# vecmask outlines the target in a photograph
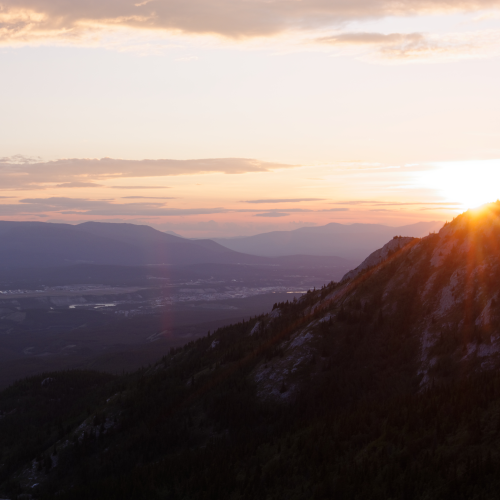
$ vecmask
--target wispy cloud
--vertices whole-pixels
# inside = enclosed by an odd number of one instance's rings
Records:
[[[17,204],[0,204],[0,215],[16,215],[46,213],[69,215],[102,216],[170,216],[215,214],[226,213],[231,211],[222,207],[206,208],[177,208],[165,207],[163,203],[158,202],[128,203],[116,203],[112,200],[95,200],[83,198],[54,197],[46,198],[27,198],[19,200]]]
[[[0,164],[5,163],[13,165],[20,165],[37,163],[42,161],[41,157],[37,156],[35,157],[18,154],[13,156],[5,157],[0,157]]]
[[[323,209],[320,211],[325,212],[343,212],[351,210],[348,208],[330,208],[328,209]]]
[[[372,205],[382,203],[384,202],[382,202],[365,200],[348,200],[350,201],[345,201],[333,202],[333,204],[340,205],[361,205],[368,204]]]
[[[125,196],[120,198],[125,199],[154,199],[159,200],[178,199],[175,197],[164,197],[146,196]]]
[[[128,160],[107,158],[97,159],[63,159],[46,162],[38,162],[21,156],[13,158],[3,158],[0,162],[0,186],[4,189],[41,189],[49,187],[80,187],[91,186],[97,182],[129,178],[144,178],[153,177],[157,178],[173,176],[218,173],[236,175],[257,172],[266,172],[277,169],[292,168],[296,166],[250,159],[233,158],[182,160],[159,159],[155,160]],[[114,185],[113,189],[162,189],[168,186],[148,185],[128,185],[124,186]]]
[[[387,60],[434,60],[467,58],[494,54],[500,52],[500,35],[497,30],[478,30],[470,32],[442,33],[437,34],[416,32],[408,33],[347,32],[339,32],[329,36],[320,37],[315,40],[319,43],[341,48],[351,48],[362,55],[373,56]]]
[[[71,182],[67,182],[55,185],[54,187],[59,188],[86,188],[90,187],[93,188],[98,187],[102,187],[102,184],[100,184],[92,182],[84,182],[75,181]]]
[[[421,33],[410,33],[406,34],[400,33],[396,33],[386,34],[370,32],[347,32],[325,37],[319,38],[317,42],[339,45],[343,44],[352,45],[409,45],[418,44],[425,40],[425,36]]]
[[[134,190],[155,189],[170,189],[170,186],[142,186],[138,185],[136,186],[110,186],[111,189],[117,189]]]
[[[131,197],[135,199],[140,199],[145,201],[120,203],[113,199],[101,199],[58,197],[23,198],[17,203],[6,203],[0,204],[0,215],[22,215],[47,213],[65,215],[106,216],[113,216],[159,217],[202,215],[236,213],[247,213],[254,214],[260,217],[281,217],[294,213],[305,213],[324,212],[324,209],[315,210],[311,209],[290,207],[279,210],[242,208],[208,207],[181,208],[166,206],[164,201],[175,198],[139,197]],[[325,211],[345,211],[349,208],[333,208]]]
[[[349,201],[332,202],[337,205],[360,205],[383,206],[431,206],[454,207],[463,206],[458,202],[398,202],[384,201],[362,200],[353,200]]]
[[[266,199],[248,200],[242,201],[242,203],[261,204],[267,204],[288,203],[308,202],[313,201],[322,201],[325,199],[319,198],[289,198],[287,199]]]
[[[259,213],[255,214],[255,216],[260,217],[264,217],[275,218],[288,216],[290,215],[289,213],[281,212],[262,212],[264,213]]]

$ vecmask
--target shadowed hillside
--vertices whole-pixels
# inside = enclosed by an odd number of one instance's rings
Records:
[[[30,492],[38,498],[85,499],[203,499],[207,498],[348,499],[495,499],[500,488],[500,378],[497,371],[500,348],[500,261],[500,202],[460,215],[437,233],[421,239],[403,238],[392,241],[339,283],[332,282],[295,300],[276,303],[270,313],[216,330],[204,337],[174,349],[155,364],[134,373],[116,377],[99,376],[93,372],[47,374],[22,381],[0,394],[1,477],[4,496]]]

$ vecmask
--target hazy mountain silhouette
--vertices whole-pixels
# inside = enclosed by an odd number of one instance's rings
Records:
[[[356,224],[348,225],[333,223],[317,227],[305,227],[290,231],[275,231],[247,237],[224,239],[226,238],[214,238],[213,240],[232,250],[262,256],[292,255],[296,254],[317,255],[333,255],[351,259],[364,259],[371,253],[382,246],[395,235],[418,237],[422,237],[441,228],[444,222],[432,221],[397,227],[392,227],[379,224]]]
[[[241,253],[229,249],[211,240],[189,240],[159,231],[145,225],[114,223],[87,222],[78,225],[31,222],[0,221],[0,267],[31,267],[68,265],[82,263],[124,265],[188,265],[204,263],[240,264],[255,265],[281,265],[279,260]],[[288,257],[283,262],[287,265],[302,265],[319,259],[297,256],[292,259]],[[346,261],[340,258],[324,257],[319,264],[349,265]]]

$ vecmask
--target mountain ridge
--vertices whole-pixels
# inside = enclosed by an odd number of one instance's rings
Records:
[[[14,425],[22,426],[26,418],[48,428],[44,442],[28,441],[32,431],[26,425],[23,454],[12,443],[5,447],[0,474],[3,492],[35,492],[42,499],[115,499],[292,498],[299,500],[340,498],[475,499],[495,499],[500,489],[500,375],[500,258],[500,202],[461,215],[435,233],[419,239],[392,241],[354,275],[309,291],[297,300],[276,303],[270,313],[221,328],[164,355],[156,364],[122,377],[100,380],[93,373],[45,374],[19,383],[0,395],[0,439],[6,444]],[[50,426],[53,397],[67,399],[68,410],[59,414],[64,424]],[[93,396],[91,409],[84,412],[84,399],[72,395],[69,386]],[[15,477],[21,487],[5,483],[5,477]]]
[[[399,235],[421,237],[441,228],[444,222],[432,221],[396,227],[374,224],[361,224],[357,223],[348,225],[337,223],[331,223],[321,226],[299,228],[291,231],[274,231],[247,237],[225,239],[221,238],[213,238],[213,240],[226,247],[239,252],[244,249],[248,253],[264,256],[270,256],[294,254],[303,254],[318,255],[323,254],[336,255],[346,258],[354,258],[360,261],[364,259],[371,253],[381,247],[394,236]]]
[[[56,266],[83,263],[127,265],[189,265],[203,263],[243,264],[254,265],[275,265],[280,263],[276,259],[257,256],[233,251],[211,240],[201,240],[193,241],[155,230],[149,226],[119,223],[88,222],[76,225],[33,222],[0,221],[0,267],[15,267]],[[346,259],[332,257],[340,265],[344,265]]]

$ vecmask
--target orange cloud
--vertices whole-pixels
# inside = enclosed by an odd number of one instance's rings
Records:
[[[232,158],[187,160],[172,160],[168,159],[150,160],[127,160],[107,158],[99,159],[64,159],[47,162],[32,162],[20,156],[13,159],[5,158],[0,159],[0,184],[3,189],[40,189],[46,187],[52,187],[52,183],[58,183],[53,187],[96,187],[95,181],[109,179],[159,177],[215,173],[232,174],[241,174],[253,172],[266,172],[277,169],[291,168],[295,165],[282,164],[251,159]],[[117,189],[159,189],[167,186],[111,186]]]
[[[4,43],[28,43],[42,41],[47,38],[78,42],[84,36],[91,36],[104,29],[124,27],[145,30],[160,30],[192,34],[215,34],[233,38],[243,38],[273,35],[292,30],[308,30],[343,24],[347,21],[355,21],[394,16],[405,16],[441,12],[479,11],[486,9],[496,9],[500,7],[500,0],[403,0],[396,2],[392,0],[220,0],[149,0],[137,2],[133,0],[101,0],[97,1],[79,0],[66,1],[46,0],[3,0],[0,6],[0,40]]]
[[[318,38],[317,43],[340,47],[349,47],[360,50],[364,48],[370,53],[374,53],[385,59],[404,59],[408,60],[435,59],[451,59],[473,57],[480,55],[487,55],[498,51],[500,44],[500,34],[495,30],[481,30],[483,31],[439,34],[409,33],[391,33],[387,34],[370,32],[346,32]]]

